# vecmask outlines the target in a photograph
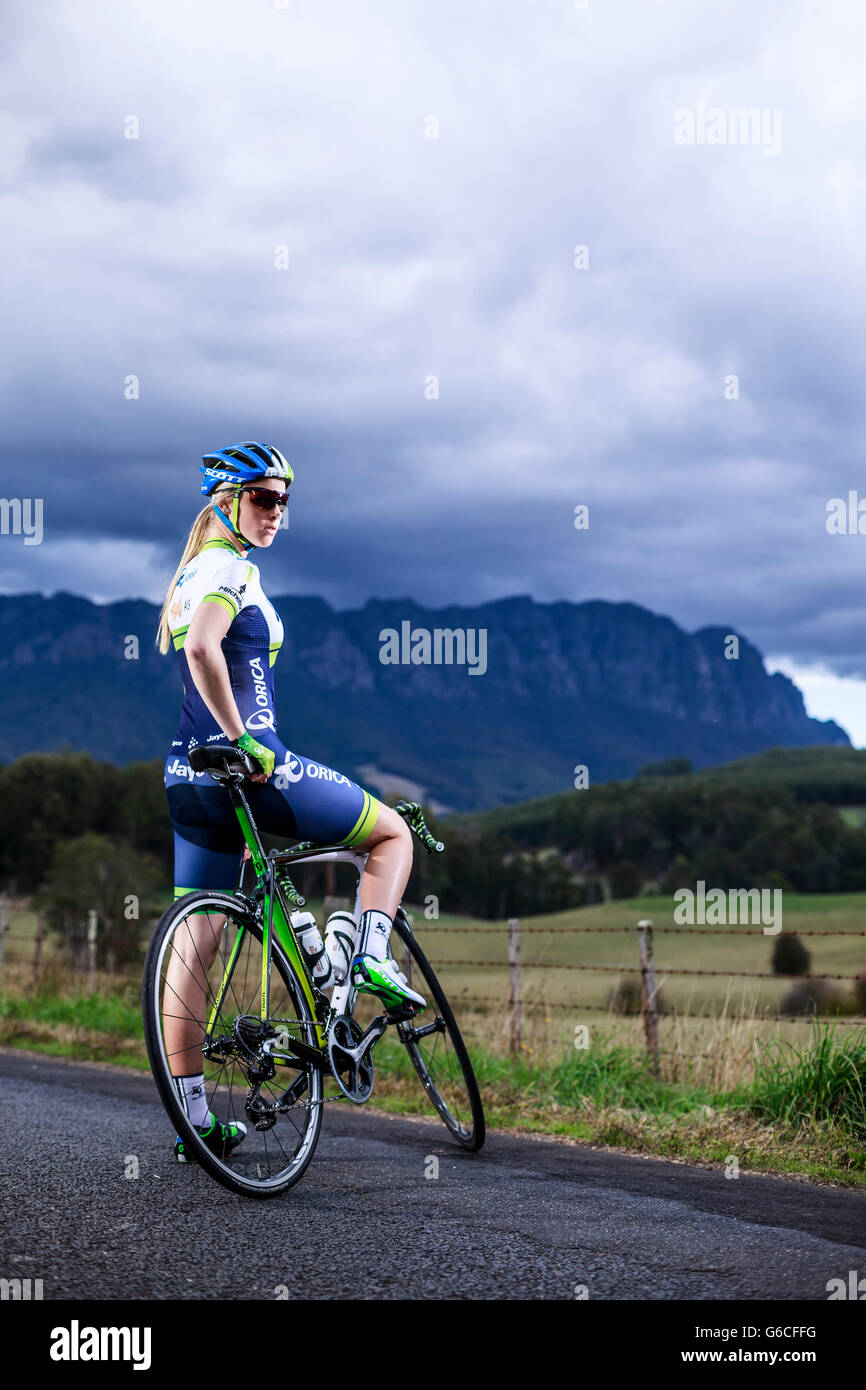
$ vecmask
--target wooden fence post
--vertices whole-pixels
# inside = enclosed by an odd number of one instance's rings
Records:
[[[96,947],[98,927],[98,916],[96,910],[88,910],[87,940],[87,957],[88,989],[92,991],[95,987],[96,953]]]
[[[510,1053],[518,1053],[521,1046],[521,991],[520,968],[520,926],[519,919],[509,919],[508,927],[509,993],[510,1017]]]
[[[41,962],[42,947],[44,939],[44,914],[42,910],[37,911],[37,921],[34,942],[33,969],[34,981],[38,979]]]
[[[7,909],[8,902],[7,895],[4,893],[0,895],[0,978],[2,978],[5,952],[5,940],[6,934],[9,928],[8,924]]]
[[[654,1074],[658,1074],[659,1061],[658,1052],[658,1016],[654,968],[652,933],[653,925],[651,919],[641,919],[638,924],[642,999],[642,1011],[646,1044],[647,1050],[650,1054]]]

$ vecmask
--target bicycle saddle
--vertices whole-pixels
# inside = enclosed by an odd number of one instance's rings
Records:
[[[261,770],[253,758],[229,744],[200,745],[189,752],[188,761],[194,772],[209,772],[215,781],[239,781],[248,775]]]

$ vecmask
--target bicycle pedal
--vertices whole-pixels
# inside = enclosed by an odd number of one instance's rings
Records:
[[[418,1007],[412,1001],[407,1001],[402,1004],[386,1011],[385,1016],[388,1023],[396,1023],[407,1021],[411,1018],[416,1017],[420,1011]]]

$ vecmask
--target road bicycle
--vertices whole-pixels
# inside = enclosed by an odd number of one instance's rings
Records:
[[[247,845],[256,883],[247,891],[221,892],[197,891],[180,897],[159,920],[147,950],[142,990],[144,1030],[151,1068],[163,1103],[188,1152],[212,1177],[237,1194],[266,1198],[285,1192],[302,1177],[314,1154],[322,1123],[322,1107],[331,1101],[368,1102],[375,1088],[374,1049],[382,1049],[382,1072],[399,1096],[419,1083],[452,1137],[466,1150],[480,1150],[486,1136],[482,1102],[470,1058],[447,998],[416,938],[404,909],[399,907],[391,936],[393,956],[412,986],[427,998],[427,1008],[420,1011],[411,1003],[376,1014],[364,1029],[356,1016],[356,1004],[384,1005],[345,982],[334,987],[330,998],[317,987],[291,921],[292,912],[305,905],[288,872],[298,864],[337,862],[352,864],[359,881],[368,856],[360,850],[306,841],[287,850],[265,851],[242,785],[246,776],[260,769],[249,757],[228,744],[192,749],[188,759],[194,772],[206,772],[227,789]],[[221,1121],[243,1121],[248,1135],[233,1151],[212,1152],[188,1119],[174,1087],[171,1058],[186,1076],[203,1070],[209,1107]],[[401,801],[396,808],[429,853],[443,852],[445,846],[428,831],[419,803]],[[325,1084],[335,1084],[337,1094],[325,1096]],[[357,891],[354,918],[360,921]]]

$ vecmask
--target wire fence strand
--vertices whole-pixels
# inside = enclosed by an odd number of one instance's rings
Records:
[[[695,1022],[733,1021],[774,1023],[783,1021],[798,1022],[810,1021],[816,1017],[815,1013],[793,1014],[761,1013],[689,1014],[678,1014],[674,1011],[669,1015],[662,1014],[661,1018],[687,1018]],[[549,1009],[564,1009],[576,1014],[587,1012],[602,1012],[610,1015],[612,1019],[631,1018],[637,1020],[641,1018],[641,1013],[612,1009],[609,1004],[596,1005],[573,1001],[534,1001],[530,998],[523,998],[522,1003],[524,1010],[537,1012]],[[454,1003],[465,1004],[491,1004],[503,1009],[508,1009],[508,998],[493,996],[471,996],[453,994]],[[851,1018],[828,1015],[834,1024],[866,1027],[866,1015]]]
[[[768,932],[762,929],[748,927],[723,927],[711,925],[699,927],[653,927],[654,934],[690,934],[702,936],[715,935],[733,935],[740,936],[755,935],[767,938],[782,935],[789,937],[830,937],[845,936],[866,937],[866,930],[853,929]],[[595,927],[581,926],[552,928],[536,927],[525,927],[521,924],[521,936],[528,934],[542,934],[547,936],[585,934],[626,933],[638,932],[640,928],[634,925]],[[450,926],[425,921],[423,929],[425,936],[429,931],[475,935],[480,932],[496,933],[507,936],[507,927],[496,925],[482,925],[470,927]]]
[[[844,973],[806,973],[770,972],[669,967],[656,964],[655,971],[667,975],[716,976],[731,978],[738,977],[764,979],[822,980],[866,980],[866,973],[855,975]],[[562,962],[536,962],[523,960],[520,969],[567,970],[624,974],[636,972],[637,966]],[[508,961],[441,960],[435,960],[433,964],[440,967],[460,967],[508,969]]]

